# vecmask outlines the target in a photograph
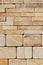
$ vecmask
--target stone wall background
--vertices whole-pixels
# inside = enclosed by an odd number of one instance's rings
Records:
[[[43,65],[43,0],[0,0],[0,65]]]

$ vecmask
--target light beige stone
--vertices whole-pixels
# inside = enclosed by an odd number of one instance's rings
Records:
[[[26,58],[32,58],[32,48],[30,47],[18,47],[17,50],[17,58],[25,59]]]
[[[43,34],[43,30],[24,30],[24,34]]]
[[[24,3],[31,3],[33,1],[29,0],[24,0]]]
[[[27,61],[27,65],[43,65],[43,59],[28,59]]]
[[[30,34],[32,35],[24,35],[23,38],[23,45],[26,46],[41,46],[42,45],[41,40],[41,35],[34,35]]]
[[[9,46],[22,46],[22,35],[7,35],[6,38],[6,45]]]
[[[26,60],[14,59],[10,59],[9,61],[9,65],[27,65],[27,61]]]
[[[23,3],[23,0],[10,0],[12,4],[13,3]]]
[[[0,12],[5,12],[5,9],[2,7],[0,7]]]
[[[33,47],[33,58],[43,58],[43,47]]]
[[[0,22],[5,22],[5,17],[0,17]]]
[[[32,3],[43,3],[43,0],[32,0]]]
[[[5,46],[5,35],[0,35],[0,46]]]
[[[7,30],[17,30],[17,26],[2,26],[2,29]]]
[[[8,8],[7,7],[6,12],[34,12],[34,8]]]
[[[3,3],[11,3],[11,1],[9,0],[3,0]]]
[[[0,47],[0,58],[16,58],[16,48],[14,47]]]

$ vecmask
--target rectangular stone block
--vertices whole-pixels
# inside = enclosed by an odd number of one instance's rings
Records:
[[[1,7],[0,8],[0,13],[3,12],[5,12],[5,8]]]
[[[43,8],[37,8],[39,7],[35,8],[35,12],[41,13],[39,12],[43,13]]]
[[[30,23],[32,19],[30,18],[32,17],[18,17],[14,18],[14,25],[28,25],[29,23],[29,21]]]
[[[10,0],[12,4],[13,3],[23,3],[23,0]]]
[[[17,58],[25,59],[30,58],[32,58],[32,48],[30,47],[18,47],[17,50]]]
[[[43,3],[43,0],[32,0],[32,3]]]
[[[38,17],[39,15],[39,17],[43,16],[43,12],[37,12],[39,11],[33,13],[29,13],[21,12],[21,15],[19,16],[29,16]]]
[[[15,8],[15,5],[11,4],[2,4],[4,5],[0,5],[0,8],[4,10],[1,11],[4,11],[6,7],[7,8]]]
[[[27,61],[27,65],[43,65],[43,59],[28,59]]]
[[[6,34],[5,30],[0,30],[0,35],[5,34]]]
[[[26,60],[14,59],[10,59],[9,61],[9,65],[27,65],[27,61]]]
[[[8,58],[6,59],[11,58],[16,58],[16,48],[14,47],[0,47],[0,58]]]
[[[11,35],[11,34],[13,35],[16,34],[14,35],[19,35],[23,34],[23,30],[6,30],[6,34]]]
[[[7,7],[6,12],[34,12],[34,8],[8,8]]]
[[[6,45],[9,46],[22,46],[22,35],[7,35],[6,38]]]
[[[35,16],[37,17],[32,17],[32,22],[43,22],[43,17],[41,16],[39,17]]]
[[[4,3],[23,3],[23,0],[4,0]]]
[[[2,29],[7,30],[13,30],[11,29],[16,30],[17,30],[17,26],[2,26]],[[1,28],[1,27],[0,26],[0,28]]]
[[[3,0],[3,3],[11,3],[11,0]]]
[[[0,17],[0,22],[5,22],[5,17]]]
[[[32,3],[30,4],[35,3],[43,3],[43,0],[24,0],[24,3]]]
[[[17,26],[17,29],[20,30],[43,30],[43,26]]]
[[[43,34],[43,30],[24,30],[24,34]]]
[[[33,47],[33,58],[43,58],[43,47]]]
[[[24,3],[32,3],[32,1],[30,0],[24,0]]]
[[[42,36],[42,47],[43,45],[43,34]]]
[[[0,65],[8,65],[8,60],[6,59],[0,59]]]
[[[26,46],[41,46],[42,45],[41,40],[41,35],[34,35],[30,34],[32,35],[24,35],[23,38],[23,45]]]
[[[5,35],[1,35],[0,33],[0,46],[5,46]]]

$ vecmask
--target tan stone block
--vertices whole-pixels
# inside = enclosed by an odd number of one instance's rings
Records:
[[[9,0],[3,0],[3,3],[11,3],[11,1]]]
[[[23,3],[23,0],[10,0],[12,4],[13,3]]]
[[[26,61],[27,62],[26,60],[14,59],[10,59],[9,61],[9,65],[27,65]]]
[[[0,0],[0,3],[3,3],[3,0]]]
[[[24,30],[24,34],[43,34],[43,30]]]
[[[0,22],[0,25],[5,26],[6,25],[6,26],[9,26],[10,25],[10,26],[13,25],[13,22],[9,20],[9,21],[7,21],[5,22],[3,21],[3,22]],[[10,21],[10,22],[9,22]]]
[[[2,7],[0,7],[0,12],[5,12],[5,9]]]
[[[24,3],[43,3],[43,0],[24,0]]]
[[[43,8],[35,8],[35,12],[39,12],[43,13]]]
[[[31,17],[15,17],[14,21],[14,25],[28,25],[29,23],[30,21],[31,23]]]
[[[0,46],[5,46],[5,35],[0,35]]]
[[[6,45],[9,46],[22,46],[22,36],[20,35],[7,35],[6,38]]]
[[[15,8],[15,5],[11,4],[2,4],[4,5],[0,5],[0,8],[3,9],[4,12],[5,8]]]
[[[0,30],[0,34],[6,34],[5,30]]]
[[[32,17],[32,22],[43,22],[43,17],[39,17],[35,16],[37,17]]]
[[[43,12],[39,12],[40,10],[39,11],[32,13],[25,12],[21,12],[21,16],[35,16],[33,17],[38,16],[43,16]]]
[[[17,26],[2,26],[2,29],[0,26],[0,29],[7,30],[17,30]]]
[[[24,3],[31,3],[33,1],[29,0],[24,0]]]
[[[2,26],[0,26],[0,30],[3,30]]]
[[[11,35],[16,34],[23,34],[23,30],[6,30],[6,34],[10,35],[13,34]]]
[[[0,22],[5,22],[5,17],[0,17]]]
[[[33,58],[43,58],[43,47],[33,47]]]
[[[42,47],[43,45],[43,34],[42,36]]]
[[[27,65],[43,65],[43,59],[28,59],[27,61]]]
[[[41,46],[42,45],[41,42],[41,35],[34,35],[30,34],[32,35],[24,35],[23,38],[24,38],[23,41],[23,45],[26,46]]]
[[[0,65],[8,65],[8,60],[6,59],[0,59]]]
[[[0,47],[0,58],[16,58],[16,48],[14,47]]]
[[[22,3],[16,3],[15,7],[16,5],[16,8],[24,8],[24,4]]]
[[[43,1],[41,0],[32,0],[32,3],[42,3]]]
[[[17,50],[17,58],[25,59],[26,58],[32,58],[32,48],[30,47],[18,47]]]
[[[6,12],[34,12],[34,8],[8,8],[7,7]]]
[[[17,29],[20,30],[43,30],[43,26],[17,26]]]

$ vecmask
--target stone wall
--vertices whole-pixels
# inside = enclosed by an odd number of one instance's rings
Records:
[[[0,65],[43,65],[43,0],[0,0]]]

